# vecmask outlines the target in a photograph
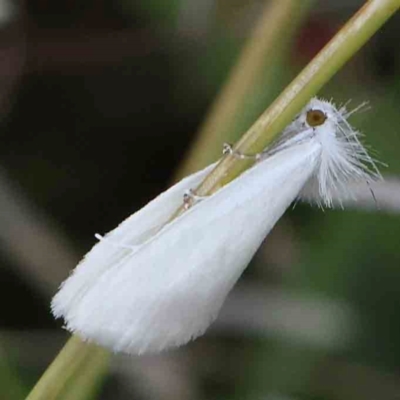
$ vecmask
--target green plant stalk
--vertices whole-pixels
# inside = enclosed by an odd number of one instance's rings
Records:
[[[274,0],[266,1],[264,9],[258,21],[223,87],[212,106],[199,131],[195,140],[180,167],[175,177],[176,181],[205,166],[221,154],[222,145],[227,139],[228,135],[232,138],[232,132],[241,133],[237,129],[240,124],[240,117],[248,103],[248,98],[266,71],[273,71],[282,58],[277,53],[281,53],[288,41],[293,35],[309,9],[314,0]],[[274,77],[271,73],[269,80],[272,86]],[[269,86],[269,82],[263,82],[267,91]],[[210,149],[211,143],[214,149]]]
[[[284,127],[288,125],[296,115],[307,103],[329,80],[371,37],[400,7],[400,0],[369,0],[340,30],[320,52],[288,86],[282,93],[259,118],[235,146],[233,150],[248,154],[259,153],[268,146]],[[215,168],[196,189],[196,193],[201,196],[206,196],[216,191],[222,186],[232,180],[251,165],[251,161],[239,160],[233,156],[227,154]],[[174,215],[175,217],[185,211],[182,206]]]
[[[370,0],[364,5],[297,77],[262,115],[236,145],[235,150],[247,153],[256,153],[262,151],[294,117],[309,100],[368,40],[400,7],[400,0]],[[78,338],[73,336],[68,342],[33,389],[27,400],[51,400],[56,399],[70,379],[83,364],[85,359],[94,351],[105,351],[95,346],[84,343]],[[234,178],[249,166],[248,162],[240,161],[229,155],[222,159],[215,169],[211,172],[197,189],[198,195],[205,195],[210,194]],[[181,208],[174,215],[179,215],[185,209]]]
[[[86,361],[95,359],[96,363],[107,365],[109,354],[105,349],[99,347],[82,341],[76,336],[72,336],[40,379],[32,390],[26,400],[60,400],[64,392],[68,389],[68,385],[74,385],[73,379],[77,372],[82,373],[86,364]],[[101,364],[98,367],[93,364],[87,367],[101,370]]]
[[[95,399],[102,386],[104,376],[107,374],[109,365],[110,353],[102,349],[99,348],[90,352],[87,357],[83,360],[83,364],[80,366],[79,371],[75,371],[74,375],[62,393],[60,400],[86,400]]]

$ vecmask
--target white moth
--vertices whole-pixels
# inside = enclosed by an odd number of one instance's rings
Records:
[[[212,169],[213,165],[182,180],[130,217],[99,241],[62,285],[52,301],[52,311],[55,317],[64,317],[66,328],[84,339],[108,347],[114,351],[135,354],[159,351],[181,345],[202,334],[216,317],[225,298],[266,236],[291,203],[305,191],[313,193],[318,204],[332,206],[332,192],[345,192],[349,181],[367,181],[380,176],[374,163],[359,141],[358,134],[346,121],[348,114],[344,107],[338,109],[329,102],[313,99],[282,134],[279,140],[266,150],[258,163],[214,194],[197,203],[171,222],[167,223],[171,215],[181,204],[184,193],[197,186]]]

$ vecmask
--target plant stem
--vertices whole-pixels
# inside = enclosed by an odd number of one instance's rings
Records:
[[[108,371],[109,361],[111,354],[105,350],[100,348],[96,348],[88,354],[83,363],[75,373],[65,389],[62,393],[62,398],[59,400],[85,400],[94,399],[101,388],[104,376],[106,375]]]
[[[342,28],[320,52],[289,85],[263,114],[259,118],[235,146],[234,150],[247,154],[258,153],[268,146],[284,127],[288,125],[299,111],[305,106],[312,96],[316,94],[329,80],[369,39],[400,7],[400,0],[369,0]],[[243,172],[252,162],[240,160],[230,155],[226,155],[196,190],[197,195],[203,196],[211,194]],[[182,206],[174,215],[175,217],[185,210]]]
[[[255,88],[259,83],[264,75],[269,72],[268,81],[262,81],[266,91],[274,84],[274,72],[278,66],[282,68],[282,58],[280,53],[287,47],[288,40],[293,36],[314,0],[275,0],[267,1],[261,16],[258,21],[222,89],[218,95],[202,125],[192,146],[179,169],[174,180],[179,180],[200,168],[204,167],[221,154],[222,144],[232,137],[234,132],[241,133],[238,127],[242,129],[243,122],[241,117],[249,104],[248,97],[253,95]]]
[[[108,359],[108,352],[97,346],[83,342],[76,336],[72,336],[58,355],[32,390],[26,400],[60,400],[70,381],[78,371],[82,372],[82,367],[84,367],[87,359],[92,358],[97,353],[96,362],[101,363],[106,363]],[[94,368],[93,364],[90,368]]]

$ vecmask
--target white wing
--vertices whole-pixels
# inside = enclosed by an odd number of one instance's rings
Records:
[[[162,222],[155,217],[150,224],[145,219],[139,225],[133,215],[108,237],[124,244],[139,241],[143,243],[136,250],[116,249],[105,241],[98,244],[85,258],[76,271],[65,283],[53,301],[54,314],[65,317],[67,328],[85,338],[119,351],[131,353],[155,352],[183,344],[203,333],[216,316],[227,294],[243,271],[262,241],[313,173],[319,161],[321,147],[317,141],[311,140],[281,152],[259,163],[213,195],[196,205],[152,236],[147,232]],[[163,213],[159,208],[173,208],[166,193],[147,206],[150,210],[155,202],[153,211]],[[146,226],[139,234],[134,232],[139,227]],[[188,188],[187,181],[177,185]],[[179,197],[176,186],[171,190]],[[189,186],[195,184],[193,178]],[[94,280],[90,284],[89,275]]]
[[[198,186],[207,174],[217,165],[213,164],[185,178],[158,196],[144,207],[126,219],[116,228],[107,234],[103,240],[97,243],[74,270],[72,276],[61,285],[62,290],[53,298],[52,307],[53,314],[57,317],[65,315],[85,294],[90,287],[94,285],[104,272],[133,252],[124,248],[124,245],[135,247],[140,245],[153,236],[156,231],[169,220],[172,214],[182,203],[185,191]]]

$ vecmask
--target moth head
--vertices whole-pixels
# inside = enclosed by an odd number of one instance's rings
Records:
[[[319,204],[329,207],[333,205],[333,198],[346,198],[349,194],[349,188],[353,182],[359,181],[368,183],[373,180],[380,179],[380,175],[374,160],[366,151],[359,139],[360,134],[348,122],[347,118],[355,112],[364,107],[365,103],[351,111],[347,111],[345,106],[336,107],[334,103],[324,100],[313,98],[298,116],[302,119],[302,128],[316,139],[321,147],[319,166],[309,184]]]
[[[338,112],[336,108],[330,102],[316,98],[313,98],[308,104],[305,109],[301,112],[300,117],[302,121],[303,126],[307,128],[311,128],[314,130],[321,128],[330,127],[329,131],[335,132],[334,128],[338,123]]]

